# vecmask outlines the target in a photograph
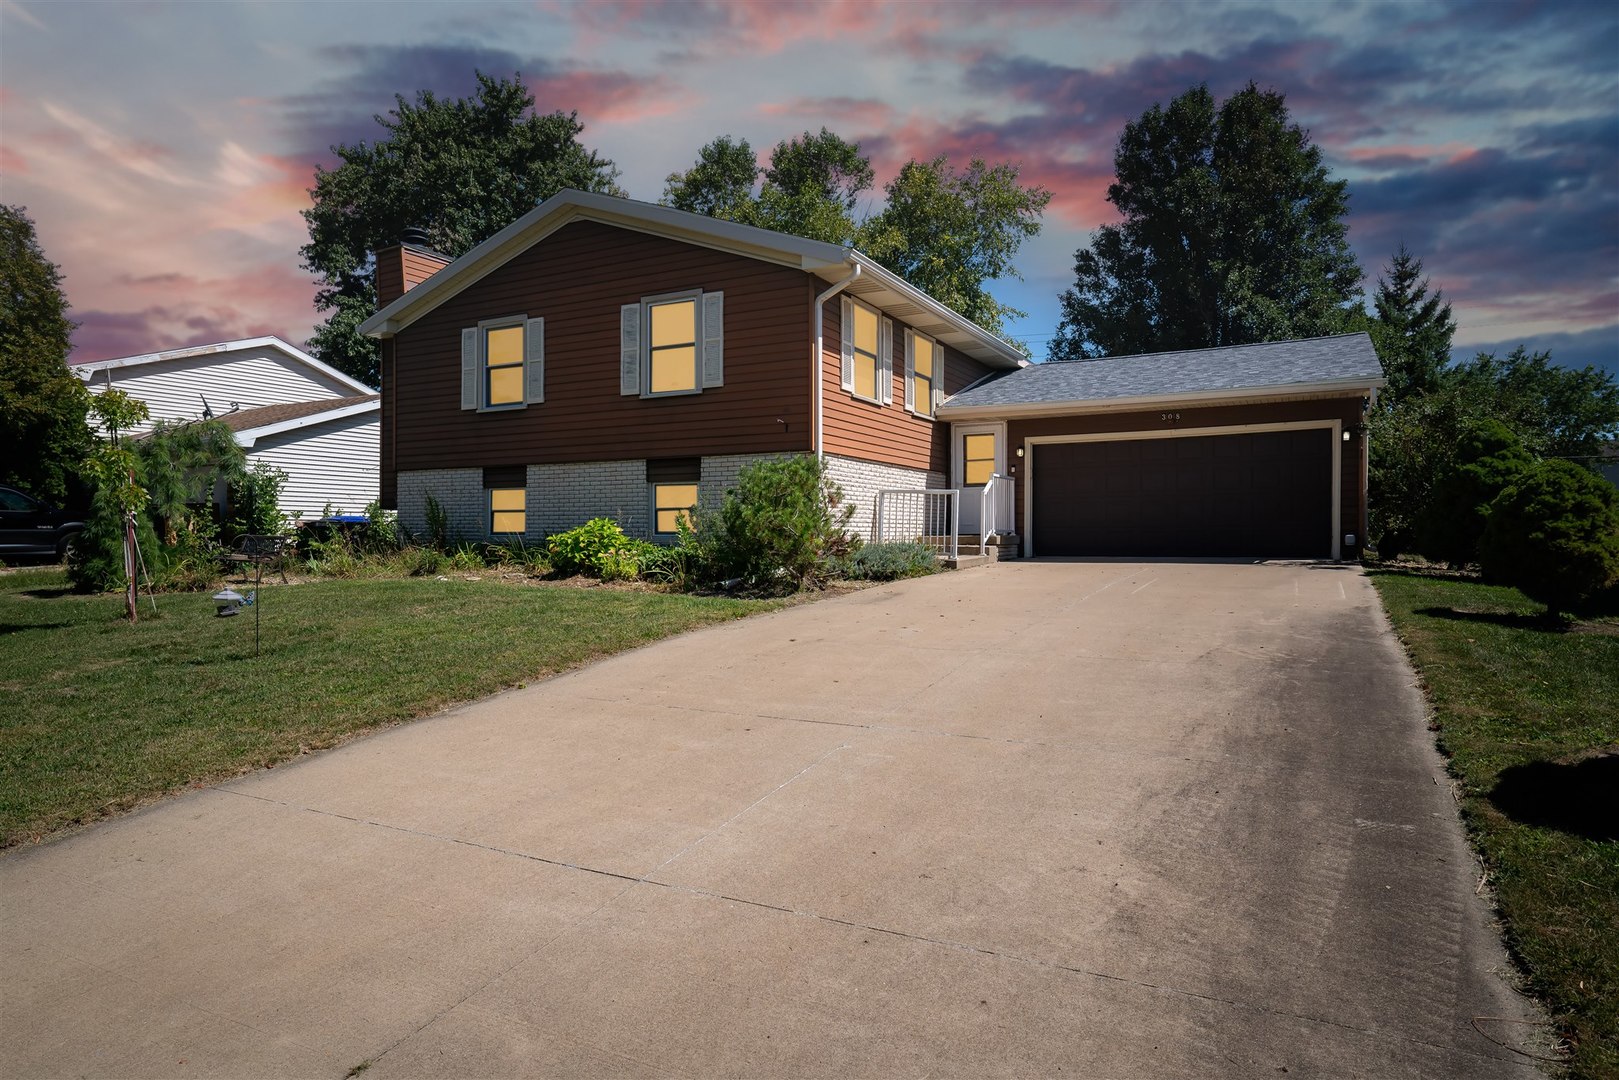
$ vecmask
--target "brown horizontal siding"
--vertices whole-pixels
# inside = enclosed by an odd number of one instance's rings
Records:
[[[806,344],[809,340],[809,276],[801,271],[597,223],[575,221],[449,300],[397,336],[392,415],[397,425],[396,470],[729,454],[803,451],[811,448]],[[619,395],[619,309],[646,296],[697,288],[725,292],[724,385],[695,395],[650,400]],[[481,413],[460,410],[460,331],[487,319],[518,314],[545,318],[545,402],[517,410]]]
[[[448,265],[450,260],[444,257],[408,247],[403,247],[403,288],[407,291],[421,283],[441,269]]]
[[[1115,432],[1161,431],[1168,435],[1172,430],[1339,419],[1347,431],[1357,429],[1362,421],[1362,400],[1359,396],[1324,400],[1173,409],[1180,419],[1172,423],[1162,419],[1163,410],[1009,421],[1007,455],[1014,479],[1016,531],[1021,535],[1025,532],[1026,474],[1025,460],[1014,457],[1028,438]],[[1358,543],[1364,540],[1365,492],[1363,465],[1363,437],[1357,432],[1349,443],[1342,444],[1340,487],[1340,533],[1355,533]],[[1354,554],[1346,549],[1344,558]]]
[[[899,466],[949,472],[949,424],[918,416],[906,410],[904,383],[904,324],[895,319],[893,339],[893,402],[883,407],[853,396],[841,387],[841,297],[834,297],[824,307],[822,371],[824,386],[824,446],[827,453]],[[991,370],[945,344],[944,394],[953,394]]]

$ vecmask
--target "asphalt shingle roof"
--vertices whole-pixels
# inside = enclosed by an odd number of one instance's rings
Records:
[[[340,409],[380,399],[378,394],[278,404],[235,411],[219,415],[217,419],[223,421],[232,431],[244,431]]]
[[[1228,390],[1233,392],[1359,379],[1382,380],[1381,367],[1367,333],[1207,349],[1033,364],[960,392],[945,402],[951,407],[1014,406],[1144,397],[1168,397]]]

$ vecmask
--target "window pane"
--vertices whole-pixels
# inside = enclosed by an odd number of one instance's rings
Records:
[[[523,370],[521,366],[500,368],[493,368],[488,370],[488,405],[497,405],[523,402]]]
[[[491,509],[495,511],[522,511],[526,509],[526,490],[521,488],[514,489],[491,489],[490,494]]]
[[[965,484],[969,486],[980,486],[988,483],[993,473],[993,461],[968,461],[965,467]]]
[[[857,395],[875,399],[877,395],[876,370],[876,364],[874,358],[857,354],[854,358],[854,391]]]
[[[656,532],[666,534],[672,534],[678,532],[678,520],[685,519],[690,525],[691,521],[691,512],[685,508],[677,510],[658,510],[657,515]]]
[[[915,411],[923,415],[932,416],[933,397],[932,380],[918,372],[915,378],[914,395]]]
[[[695,349],[691,346],[654,350],[651,359],[651,392],[656,393],[696,389]]]
[[[520,364],[523,360],[524,329],[518,326],[489,330],[486,336],[486,363],[490,366],[513,364]]]
[[[690,345],[695,343],[695,301],[682,301],[673,303],[654,305],[651,309],[651,344],[654,348],[672,345]]]
[[[689,509],[697,504],[697,485],[679,484],[658,484],[656,488],[656,505],[659,510],[674,509]]]
[[[915,350],[914,369],[917,375],[931,376],[934,370],[934,353],[935,347],[933,343],[924,339],[915,338]]]
[[[493,515],[492,533],[509,533],[518,534],[526,532],[525,521],[526,515],[522,512],[498,512]]]
[[[995,436],[991,434],[969,434],[964,437],[963,455],[964,459],[964,483],[969,486],[976,486],[986,484],[994,472],[994,462]]]
[[[855,335],[854,339],[855,347],[863,352],[875,355],[877,351],[878,322],[876,313],[855,303],[854,308]]]

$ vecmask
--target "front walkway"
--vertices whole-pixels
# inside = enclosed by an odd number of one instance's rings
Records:
[[[1522,1059],[1477,1034],[1470,1018],[1530,1016],[1493,972],[1503,966],[1410,673],[1360,572],[1340,566],[1033,562],[1006,564],[870,590],[682,637],[0,859],[0,1075],[339,1076],[370,1061],[366,1077],[445,1075],[1066,1076],[1537,1076]]]

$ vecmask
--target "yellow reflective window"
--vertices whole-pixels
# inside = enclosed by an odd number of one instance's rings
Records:
[[[980,486],[987,483],[994,472],[995,458],[995,437],[991,434],[969,434],[964,437],[964,484],[968,486]]]
[[[651,344],[653,348],[682,345],[690,346],[695,343],[696,304],[694,300],[681,301],[654,305],[651,309]]]
[[[682,518],[691,524],[692,512],[698,502],[698,487],[694,484],[656,484],[655,489],[656,533],[672,534],[678,531],[678,523]]]
[[[487,364],[492,367],[514,364],[521,364],[523,360],[524,330],[520,325],[489,330],[487,337]]]
[[[915,347],[914,370],[917,375],[930,378],[934,370],[934,351],[936,347],[932,341],[918,337],[914,339]]]
[[[651,355],[651,375],[650,384],[652,394],[696,389],[695,347],[689,345],[678,347],[654,349]]]
[[[520,365],[490,368],[488,372],[488,405],[497,405],[519,403],[523,401],[523,371]]]
[[[878,318],[875,312],[857,304],[854,308],[855,333],[854,338],[855,347],[858,351],[872,355],[876,355],[878,348],[877,342],[878,334]]]
[[[877,398],[877,386],[876,363],[874,358],[862,355],[857,352],[854,358],[854,391],[857,395],[868,398]]]
[[[650,307],[649,392],[654,394],[697,390],[696,303],[694,299],[655,304]]]
[[[507,489],[490,489],[489,494],[491,514],[491,533],[522,533],[526,532],[526,491],[522,488],[511,488]]]
[[[484,336],[484,365],[486,373],[486,406],[521,404],[525,399],[523,381],[524,343],[524,328],[519,325],[488,329]]]

